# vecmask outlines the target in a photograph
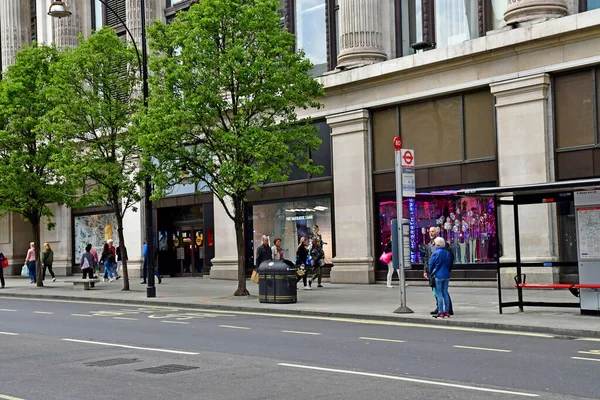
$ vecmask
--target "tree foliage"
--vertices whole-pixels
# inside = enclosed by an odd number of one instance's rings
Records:
[[[172,24],[157,23],[149,30],[150,43],[154,52],[151,61],[151,93],[148,114],[143,124],[142,146],[147,155],[152,155],[153,177],[156,198],[164,195],[170,186],[179,179],[183,170],[189,173],[186,178],[197,183],[203,181],[221,202],[236,228],[238,259],[238,295],[246,295],[243,223],[246,194],[249,189],[258,189],[262,183],[286,181],[294,165],[313,174],[321,173],[321,167],[314,165],[308,156],[310,151],[318,148],[320,141],[309,121],[297,121],[296,109],[321,106],[315,99],[323,95],[322,86],[308,74],[312,66],[302,52],[294,52],[294,36],[280,27],[280,18],[277,11],[279,0],[204,0],[178,16]]]
[[[117,229],[122,252],[125,247],[123,231],[123,219],[128,210],[138,211],[134,207],[140,200],[140,185],[142,178],[139,169],[139,149],[137,130],[130,129],[133,118],[142,110],[142,103],[139,95],[140,81],[135,50],[129,45],[121,41],[113,29],[106,27],[95,33],[73,50],[67,50],[53,71],[55,89],[53,99],[56,105],[55,115],[58,122],[56,128],[67,143],[57,156],[61,159],[62,171],[68,179],[79,184],[82,190],[77,206],[104,205],[114,211],[117,221]],[[126,256],[123,254],[123,290],[129,290]]]
[[[36,251],[37,269],[37,285],[43,287],[40,257],[40,225],[43,217],[53,217],[49,204],[54,203],[69,203],[72,189],[59,173],[59,166],[52,157],[63,147],[62,139],[52,128],[52,113],[53,105],[50,99],[52,65],[58,61],[59,53],[56,48],[35,44],[24,48],[18,53],[15,63],[10,66],[0,82],[0,210],[17,212],[31,224]]]

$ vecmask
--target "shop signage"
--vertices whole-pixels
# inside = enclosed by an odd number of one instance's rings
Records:
[[[416,195],[416,188],[415,175],[414,171],[408,171],[402,173],[402,185],[403,197],[410,197],[414,198]]]
[[[292,216],[286,217],[286,220],[289,221],[293,221],[308,220],[312,220],[314,219],[314,215],[304,215],[300,216]]]
[[[401,150],[402,156],[401,155],[402,162],[402,168],[414,168],[414,150],[408,149],[403,149]]]
[[[173,243],[174,247],[178,247],[179,245],[179,240],[178,238],[174,238],[173,241]]]
[[[177,259],[179,260],[183,260],[185,257],[185,255],[183,247],[179,247],[178,249],[177,247]]]

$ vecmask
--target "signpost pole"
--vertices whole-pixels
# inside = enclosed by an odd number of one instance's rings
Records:
[[[394,139],[395,155],[395,173],[397,220],[397,235],[398,239],[396,245],[394,256],[399,260],[399,271],[398,269],[400,288],[400,307],[395,310],[394,313],[414,313],[411,309],[406,306],[406,291],[404,265],[404,246],[403,217],[403,204],[402,171],[402,142],[399,137]]]

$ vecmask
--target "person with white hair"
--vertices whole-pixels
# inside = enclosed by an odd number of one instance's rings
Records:
[[[448,291],[448,287],[450,276],[450,268],[452,261],[451,253],[446,248],[446,243],[444,239],[440,237],[436,237],[434,240],[435,249],[429,261],[428,270],[432,280],[434,279],[437,298],[438,314],[433,316],[436,318],[450,318],[450,301]]]
[[[424,278],[429,280],[429,284],[432,289],[433,296],[436,301],[435,308],[429,313],[434,316],[439,315],[438,309],[436,288],[435,281],[428,273],[428,264],[431,257],[435,251],[436,247],[434,241],[439,235],[439,228],[434,226],[428,229],[428,233],[430,238],[430,243],[428,246],[428,253],[427,257],[424,261]],[[448,250],[451,257],[450,271],[454,263],[454,256],[451,251],[450,246],[446,242],[446,250]],[[450,309],[449,314],[452,315],[454,314],[451,298],[449,296],[449,305]]]

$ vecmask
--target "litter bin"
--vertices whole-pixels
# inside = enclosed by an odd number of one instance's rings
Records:
[[[259,277],[259,299],[260,303],[268,303],[285,304],[297,302],[297,276],[296,267],[293,262],[286,260],[268,260],[261,263],[258,269]]]

